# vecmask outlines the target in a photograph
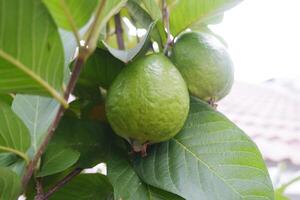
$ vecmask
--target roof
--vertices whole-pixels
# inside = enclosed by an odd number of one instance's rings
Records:
[[[300,137],[300,95],[295,90],[273,81],[268,82],[260,85],[255,85],[239,82],[235,82],[235,83],[230,94],[221,101],[218,106],[218,110],[225,114],[230,119],[233,121],[242,129],[255,141],[262,153],[265,159],[270,161],[279,162],[288,160],[296,165],[300,165]]]

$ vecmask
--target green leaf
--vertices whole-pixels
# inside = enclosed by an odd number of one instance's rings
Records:
[[[129,162],[125,157],[118,153],[114,152],[110,157],[107,164],[108,173],[108,177],[113,186],[114,190],[114,199],[131,200],[183,200],[183,198],[168,192],[155,188],[144,183],[138,176]]]
[[[67,169],[62,172],[48,176],[43,177],[42,180],[43,189],[45,192],[50,190],[51,189],[59,182],[76,169],[73,165],[72,167],[71,167]],[[26,197],[26,200],[34,200],[34,199],[36,195],[36,181],[35,179],[31,179],[28,184],[24,193]]]
[[[140,5],[132,1],[128,1],[126,5],[126,7],[133,18],[144,28],[148,28],[154,20],[151,17]]]
[[[13,200],[17,199],[21,192],[21,181],[19,177],[14,172],[7,168],[0,167],[0,199],[3,200]]]
[[[233,200],[240,199],[274,199],[274,193],[269,175],[264,162],[259,151],[256,146],[245,133],[220,113],[211,108],[209,105],[199,100],[192,98],[190,112],[184,127],[180,133],[170,140],[166,142],[152,146],[148,156],[145,158],[137,158],[135,162],[135,167],[140,177],[147,183],[154,186],[177,194],[187,199],[210,199],[219,200],[228,199]]]
[[[13,100],[13,97],[11,95],[5,94],[0,94],[0,101],[1,103],[5,103],[9,105],[11,105]]]
[[[161,19],[162,18],[161,9],[157,3],[156,0],[142,0],[143,3],[145,7],[149,13],[152,19],[157,20]]]
[[[23,176],[25,171],[28,164],[29,163],[27,163],[23,160],[17,160],[17,161],[8,167],[20,177]]]
[[[16,155],[9,153],[0,153],[0,167],[7,167],[15,163],[18,159]]]
[[[63,44],[64,50],[65,59],[64,66],[64,81],[63,79],[64,85],[67,85],[69,81],[71,75],[70,71],[69,66],[74,57],[76,51],[77,45],[76,38],[75,38],[73,33],[65,30],[63,29],[59,29],[60,36]]]
[[[107,135],[112,134],[111,130],[108,126],[104,124],[99,122],[89,121],[82,119],[78,119],[66,116],[62,120],[54,136],[49,145],[53,148],[62,148],[60,147],[70,148],[79,152],[80,156],[77,166],[83,168],[90,168],[103,161],[107,154],[108,149],[107,140],[108,142]]]
[[[67,85],[69,81],[71,73],[70,72],[70,64],[75,58],[76,51],[78,46],[77,47],[77,42],[75,37],[73,33],[60,28],[59,31],[59,32],[62,42],[64,49],[65,60],[64,67],[64,84]],[[88,29],[90,25],[90,23],[87,23],[86,25],[79,30],[79,36],[83,36],[86,32]]]
[[[50,200],[103,200],[107,200],[112,194],[113,189],[108,180],[106,176],[99,174],[81,174],[73,179],[72,181],[68,183],[54,194],[53,196],[48,199]]]
[[[41,1],[31,0],[24,1],[14,0],[7,1],[5,0],[0,0],[0,19],[0,25],[1,29],[6,31],[0,31],[0,72],[1,76],[0,87],[0,93],[22,93],[52,96],[66,106],[66,102],[60,94],[62,90],[64,55],[63,49],[58,32],[57,28],[51,17],[44,6]]]
[[[97,37],[92,37],[90,41],[89,42],[91,46],[88,47],[92,49],[93,50],[94,50],[98,44],[97,45],[99,37],[101,36],[106,27],[106,25],[110,18],[121,10],[122,7],[126,4],[127,0],[106,0],[100,16],[95,22],[96,25],[95,26],[96,28],[94,32]],[[91,26],[89,31],[91,31]],[[101,1],[100,4],[101,6]],[[104,0],[100,0],[102,1]]]
[[[42,177],[51,175],[63,171],[67,169],[76,163],[79,158],[80,154],[80,153],[72,149],[64,148],[53,148],[49,147],[46,151],[42,158],[42,162],[40,170],[37,175],[37,177]]]
[[[109,52],[102,49],[97,48],[95,52],[91,55],[85,64],[85,66],[82,71],[78,82],[79,85],[87,86],[93,86],[100,87],[100,86],[107,89],[115,78],[120,72],[124,66],[124,63],[123,63],[110,54]]]
[[[183,198],[172,193],[156,188],[149,185],[148,184],[148,189],[150,197],[149,200],[184,200]]]
[[[289,198],[284,195],[282,191],[278,190],[276,190],[275,193],[275,200],[291,200]]]
[[[7,104],[1,104],[0,102],[0,125],[1,123],[0,130],[0,152],[8,152],[13,153],[19,156],[28,162],[28,158],[26,154],[27,151],[30,146],[30,135],[27,128],[26,127],[23,123],[16,115]]]
[[[49,127],[55,116],[58,110],[59,104],[54,100],[49,98],[37,96],[23,95],[16,95],[16,96],[13,102],[12,108],[15,113],[20,117],[27,127],[30,133],[31,137],[31,154],[34,155],[37,151],[45,136]]]
[[[137,46],[131,49],[126,50],[122,50],[116,49],[111,47],[103,41],[103,42],[105,46],[111,54],[117,58],[125,63],[127,63],[130,61],[145,49],[149,46],[150,40],[150,35],[152,31],[154,26],[155,26],[155,21],[153,24],[152,22],[148,29],[146,35],[142,37],[140,41],[137,45]]]
[[[190,26],[195,23],[199,23],[204,22],[212,17],[216,15],[222,14],[225,10],[232,8],[243,0],[213,0],[215,1],[207,0],[177,0],[172,2],[169,7],[170,9],[170,27],[171,33],[175,36]]]
[[[146,29],[149,28],[152,22],[159,19],[153,18],[138,4],[132,1],[128,1],[126,6],[128,10],[131,15],[142,27]],[[151,37],[157,42],[162,50],[163,42],[162,36],[165,36],[163,35],[161,35],[159,31],[159,22],[161,21],[157,21],[157,23],[155,27],[153,27],[153,29],[151,33]],[[158,10],[159,12],[161,11],[159,10]],[[149,2],[151,5],[150,1]],[[148,2],[147,0],[146,2]]]
[[[90,18],[98,4],[99,0],[47,0],[43,0],[43,3],[46,5],[53,17],[58,26],[63,28],[67,30],[72,30],[72,25],[77,30],[86,24]],[[72,23],[71,25],[70,21],[71,19]]]

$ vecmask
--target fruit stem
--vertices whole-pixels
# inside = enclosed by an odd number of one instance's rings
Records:
[[[148,156],[147,155],[147,148],[150,143],[148,142],[146,142],[142,144],[138,141],[136,140],[132,140],[132,146],[133,152],[138,153],[140,152],[142,157]]]
[[[218,103],[217,105],[215,98],[211,97],[208,101],[208,104],[213,108],[216,110],[217,110]]]

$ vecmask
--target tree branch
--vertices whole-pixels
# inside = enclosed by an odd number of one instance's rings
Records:
[[[70,181],[76,176],[80,174],[82,171],[82,169],[78,168],[77,168],[71,172],[66,176],[55,184],[52,188],[50,188],[44,196],[43,200],[46,200],[57,191]]]
[[[166,0],[163,0],[162,3],[162,9],[163,21],[166,29],[167,35],[167,39],[164,49],[163,53],[166,54],[167,54],[169,46],[170,46],[170,43],[171,45],[173,41],[172,40],[170,30],[170,24],[169,22],[170,18],[169,20],[170,15],[169,17],[169,12]]]
[[[24,188],[26,187],[32,175],[39,160],[44,152],[52,137],[64,113],[66,109],[65,110],[64,106],[60,105],[59,109],[51,125],[43,142],[39,148],[32,161],[30,161],[29,166],[28,164],[27,170],[22,180],[22,184]],[[79,55],[76,60],[74,64],[74,66],[71,77],[65,92],[64,95],[64,99],[67,101],[74,88],[84,63],[88,55],[87,51],[85,47],[84,47],[80,49]]]
[[[67,101],[74,88],[79,76],[85,61],[94,50],[96,47],[96,41],[99,35],[100,28],[98,27],[100,23],[102,11],[107,0],[102,0],[96,12],[95,19],[91,27],[91,31],[89,33],[85,46],[80,46],[79,50],[79,54],[75,62],[74,61],[73,69],[70,80],[67,86],[66,90],[64,94],[64,99]],[[34,157],[30,162],[22,179],[22,185],[24,189],[26,188],[28,183],[34,172],[38,162],[40,159],[51,139],[64,113],[66,109],[63,105],[60,105],[59,109],[50,127],[44,140]]]
[[[281,186],[282,187],[278,188],[278,190],[283,191],[285,191],[287,187],[288,187],[294,183],[298,181],[300,181],[300,176],[299,176],[295,178],[294,178]]]
[[[121,20],[120,13],[119,13],[114,16],[115,26],[115,32],[117,37],[117,41],[118,47],[120,50],[124,50],[125,49],[123,37],[123,32]]]
[[[35,197],[35,200],[43,200],[44,198],[44,193],[43,189],[42,182],[41,178],[37,178],[36,181],[36,189],[37,193]]]

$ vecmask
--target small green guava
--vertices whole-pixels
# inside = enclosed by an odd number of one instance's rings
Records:
[[[174,66],[169,59],[162,54],[152,54],[135,61],[124,68],[114,81],[108,91],[106,102],[106,112],[108,120],[116,134],[117,134],[131,142],[134,145],[142,145],[146,143],[156,143],[170,139],[178,133],[183,126],[188,114],[189,108],[189,96],[187,87],[185,82],[178,70]]]
[[[216,38],[212,35],[208,33],[198,32],[188,32],[179,36],[172,50],[171,56],[171,60],[181,73],[186,82],[190,92],[194,96],[206,101],[215,101],[219,100],[228,94],[233,84],[234,76],[233,64],[225,46]]]

